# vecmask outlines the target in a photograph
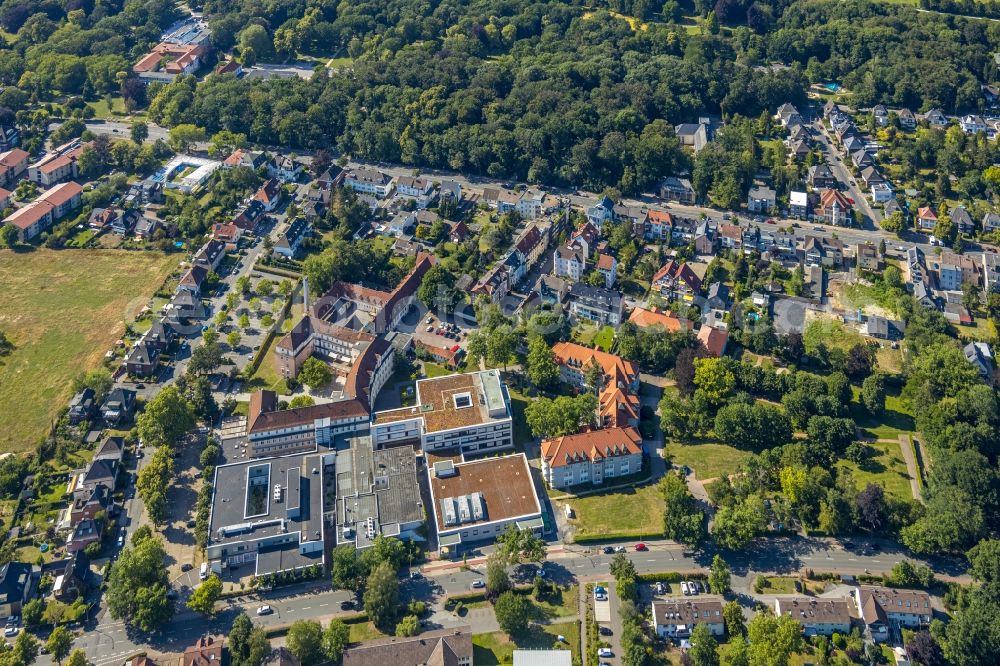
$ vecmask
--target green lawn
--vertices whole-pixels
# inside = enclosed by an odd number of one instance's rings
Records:
[[[563,505],[568,503],[576,516],[568,522],[575,529],[574,536],[577,541],[600,539],[610,539],[639,538],[663,535],[664,504],[662,496],[655,483],[635,488],[629,488],[565,500],[555,500],[559,511],[564,511]]]
[[[762,577],[764,584],[762,591],[763,594],[793,594],[796,592],[795,587],[795,579],[790,577],[773,576],[769,577]]]
[[[533,435],[525,420],[524,412],[531,398],[509,387],[508,390],[511,402],[511,407],[513,423],[513,437],[515,446],[521,445],[533,439]]]
[[[454,374],[454,371],[443,365],[431,362],[424,362],[423,364],[425,377],[430,378],[445,376]]]
[[[614,329],[609,326],[605,326],[598,331],[593,340],[594,345],[607,352],[610,352],[614,343]]]
[[[854,398],[850,406],[851,417],[859,427],[863,430],[865,435],[877,439],[896,439],[901,434],[914,432],[915,428],[914,418],[903,404],[902,400],[898,394],[887,396],[885,411],[878,417],[874,417],[862,406],[858,402],[860,391],[859,387],[852,386],[852,391]]]
[[[694,471],[698,479],[702,481],[736,473],[740,466],[752,454],[724,444],[708,442],[704,443],[682,443],[672,442],[667,447],[667,453],[675,466],[686,465]]]
[[[349,630],[349,643],[360,643],[366,641],[374,640],[387,637],[370,622],[357,622],[348,624]]]
[[[49,426],[56,413],[70,398],[72,380],[80,374],[100,365],[105,353],[121,335],[126,321],[131,321],[177,263],[177,257],[151,252],[134,252],[103,250],[38,250],[23,252],[0,251],[0,327],[15,345],[14,353],[0,361],[0,403],[10,407],[0,412],[0,451],[22,451],[33,447]]]
[[[329,69],[344,69],[349,68],[353,65],[354,59],[349,57],[330,58],[326,64]]]
[[[572,584],[565,588],[561,588],[557,597],[544,600],[539,600],[534,597],[531,598],[539,611],[540,615],[547,619],[552,619],[562,617],[576,617],[579,613],[579,585]]]
[[[580,628],[579,621],[548,625],[540,625],[532,628],[524,635],[513,639],[502,632],[473,635],[474,663],[478,666],[490,666],[513,663],[513,652],[516,648],[533,649],[551,649],[559,647],[572,651],[574,662],[579,662]],[[561,635],[565,637],[567,643],[559,643],[556,638]]]
[[[111,98],[110,108],[107,101],[102,98],[96,101],[87,103],[94,111],[94,117],[98,119],[106,119],[115,116],[121,116],[125,115],[126,111],[124,100],[121,96]]]
[[[858,331],[848,327],[840,320],[825,318],[811,320],[806,327],[803,338],[807,353],[812,354],[820,343],[824,344],[828,349],[840,349],[847,353],[855,344],[863,342],[863,338]]]
[[[905,462],[902,455],[898,441],[892,442],[873,442],[869,444],[876,453],[861,466],[847,460],[840,460],[835,464],[839,470],[847,470],[851,472],[859,490],[872,483],[882,486],[887,494],[900,499],[909,500],[913,499],[910,486],[910,481]]]

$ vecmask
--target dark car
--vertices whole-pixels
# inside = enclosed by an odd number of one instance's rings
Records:
[[[188,520],[186,524],[187,528],[194,528],[196,525],[196,521],[194,520]]]
[[[611,546],[605,546],[603,549],[603,553],[606,554],[610,554],[614,553],[614,548]]]
[[[354,608],[354,602],[349,600],[345,600],[340,603],[340,610],[350,610]]]
[[[599,630],[600,635],[606,636],[610,636],[614,634],[611,628],[605,626],[601,626],[600,625]]]

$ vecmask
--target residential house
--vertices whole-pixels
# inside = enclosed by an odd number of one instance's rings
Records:
[[[714,254],[716,250],[716,241],[714,229],[707,219],[700,222],[696,227],[694,233],[693,241],[695,253],[699,255],[707,255]]]
[[[869,316],[862,327],[862,333],[868,337],[884,340],[898,340],[902,338],[905,330],[905,323],[897,320],[890,320],[884,317],[876,315]]]
[[[945,127],[950,123],[946,115],[939,109],[935,108],[924,114],[924,118],[928,123],[930,125],[936,127]]]
[[[606,289],[611,289],[617,280],[618,270],[618,263],[616,258],[607,254],[600,254],[596,266],[596,270],[604,277]]]
[[[462,198],[462,187],[457,181],[451,180],[445,180],[440,182],[439,187],[439,198],[442,200],[451,200],[460,205]]]
[[[224,648],[224,640],[220,638],[218,639],[207,635],[199,638],[195,645],[186,648],[180,661],[178,666],[219,666],[223,663],[223,659],[226,654]]]
[[[771,188],[760,185],[756,185],[750,189],[748,194],[747,207],[750,212],[759,213],[768,213],[774,208],[776,199],[776,192]]]
[[[731,306],[728,287],[720,281],[710,284],[702,309],[704,314],[703,321],[708,324],[723,329],[727,328],[724,319]]]
[[[8,125],[0,125],[0,151],[8,151],[19,145],[20,139],[20,134],[16,125],[12,123]]]
[[[530,270],[542,256],[547,245],[546,241],[546,237],[541,230],[536,224],[532,224],[514,241],[514,248],[523,258],[524,271]],[[448,237],[452,237],[456,231],[456,227],[460,224],[464,228],[464,223],[460,222],[453,226],[452,231]],[[516,281],[520,282],[520,278]]]
[[[614,290],[592,286],[581,282],[577,282],[571,286],[569,293],[570,311],[575,318],[588,320],[617,327],[623,321],[624,302],[620,293]]]
[[[967,255],[960,255],[950,251],[946,251],[930,259],[930,269],[936,272],[938,288],[945,291],[958,291],[962,289],[962,285],[967,284],[978,287],[980,283],[978,268],[973,258]]]
[[[985,378],[992,377],[995,367],[993,354],[988,344],[984,342],[978,342],[974,341],[967,344],[963,349],[966,358],[978,371],[981,376]]]
[[[861,170],[861,177],[867,187],[871,188],[874,184],[886,182],[878,170],[873,166],[867,166]]]
[[[896,625],[911,629],[916,629],[928,626],[933,616],[929,595],[923,591],[892,588],[877,586],[861,586],[853,590],[853,595],[859,614],[867,632],[875,642],[886,642],[890,637],[890,627]]]
[[[873,164],[871,156],[867,154],[866,143],[858,133],[853,133],[846,135],[842,142],[842,146],[846,155],[851,156],[853,162],[857,167],[857,162],[855,162],[855,156],[865,163],[861,166],[868,166]]]
[[[660,312],[657,308],[647,309],[640,307],[636,307],[631,311],[628,321],[640,328],[662,327],[666,332],[675,332],[686,329],[693,330],[693,323],[689,320],[679,318],[668,312]]]
[[[219,64],[213,72],[218,75],[231,74],[236,78],[242,78],[244,71],[241,63],[234,59],[231,58]]]
[[[801,219],[809,218],[809,197],[806,192],[798,191],[791,191],[789,197],[789,214],[794,217]]]
[[[283,197],[283,192],[281,182],[275,178],[269,178],[260,187],[253,196],[254,200],[259,202],[263,205],[265,212],[272,212],[277,209],[281,202]]]
[[[843,242],[837,239],[829,238],[819,238],[811,236],[807,236],[803,247],[806,266],[823,266],[827,267],[838,266],[842,265],[844,251]]]
[[[570,241],[556,248],[554,255],[553,272],[555,276],[562,277],[566,277],[574,281],[580,280],[585,270],[586,264],[586,253],[576,241]]]
[[[330,205],[332,197],[330,190],[320,187],[315,188],[310,188],[307,193],[301,209],[303,214],[308,220],[313,221],[324,216]]]
[[[853,222],[853,206],[846,196],[838,190],[832,188],[823,191],[820,195],[818,205],[814,212],[814,219],[830,224],[840,226],[851,226]]]
[[[245,231],[251,232],[255,232],[257,228],[266,218],[266,209],[264,204],[259,200],[255,199],[251,199],[234,217],[230,222]]]
[[[0,565],[0,620],[6,620],[13,616],[20,616],[24,605],[33,597],[37,583],[31,564],[13,561]]]
[[[511,287],[518,285],[525,275],[527,268],[523,255],[515,248],[509,251],[501,261],[508,275],[508,280]]]
[[[989,233],[1000,230],[1000,214],[991,211],[985,214],[982,221],[983,230],[985,233]]]
[[[817,190],[822,189],[831,188],[836,186],[836,180],[830,167],[825,164],[820,164],[809,167],[807,177],[809,183],[812,188]]]
[[[898,123],[900,128],[906,131],[913,131],[916,127],[916,116],[909,108],[902,108],[897,115]]]
[[[177,339],[177,331],[168,323],[163,319],[157,319],[153,323],[148,331],[144,334],[143,339],[149,344],[162,351],[167,349]]]
[[[928,232],[933,231],[938,221],[937,215],[933,208],[926,206],[918,208],[917,219],[917,225],[920,230]]]
[[[803,121],[801,114],[797,111],[796,107],[789,103],[783,103],[777,110],[775,119],[779,121],[783,127],[791,128],[797,125],[801,125]]]
[[[564,280],[553,275],[544,274],[540,276],[532,290],[532,293],[537,294],[539,299],[539,304],[550,306],[558,306],[563,304],[569,293],[570,285]]]
[[[69,405],[68,418],[70,425],[76,425],[83,421],[87,421],[91,419],[96,412],[95,392],[89,388],[84,388],[73,396]]]
[[[148,343],[142,338],[130,349],[125,359],[125,366],[128,374],[137,377],[152,377],[157,373],[159,365],[159,357],[160,351],[156,346]]]
[[[856,247],[855,254],[856,266],[858,269],[875,272],[881,270],[881,259],[877,247],[870,243],[859,243]]]
[[[422,632],[416,636],[408,638],[395,637],[361,643],[348,648],[344,651],[341,662],[343,666],[411,666],[419,664],[430,666],[472,666],[474,653],[471,628],[467,626]]]
[[[428,179],[420,177],[401,176],[396,179],[396,191],[398,195],[410,198],[417,199],[429,197],[433,190],[433,183]]]
[[[1000,292],[1000,256],[990,252],[984,252],[982,256],[982,265],[983,287],[987,292]]]
[[[85,597],[90,585],[90,558],[82,551],[78,551],[71,554],[59,563],[54,563],[60,568],[53,568],[52,573],[56,574],[54,580],[52,591],[55,598],[65,603],[71,603],[79,597]]]
[[[303,217],[296,217],[279,235],[273,246],[273,252],[289,259],[294,258],[298,251],[304,239],[308,237],[312,229],[312,225]]]
[[[870,192],[873,202],[877,204],[887,204],[895,198],[895,194],[890,185],[886,182],[875,182],[870,187]]]
[[[687,244],[694,240],[701,224],[698,220],[690,218],[674,216],[674,224],[671,233],[672,242],[678,244]]]
[[[195,73],[200,67],[209,47],[206,43],[177,44],[165,41],[158,44],[132,67],[132,71],[141,79],[148,81],[153,80],[167,82],[171,81],[179,75]]]
[[[887,127],[889,120],[888,109],[883,104],[878,104],[873,108],[872,113],[876,126],[881,127]]]
[[[973,134],[980,132],[987,132],[988,126],[985,121],[981,116],[969,114],[964,116],[960,119],[959,124],[963,132]]]
[[[960,326],[973,326],[975,322],[969,310],[958,300],[961,296],[958,292],[951,292],[946,295],[946,301],[941,309],[945,319],[954,324]]]
[[[448,228],[448,238],[451,242],[458,243],[462,242],[469,236],[470,231],[464,220],[456,222],[445,220],[445,224]],[[540,242],[538,251],[539,255],[545,248],[545,243]]]
[[[628,206],[620,204],[613,206],[612,212],[614,221],[626,223],[631,231],[634,235],[643,236],[648,212],[644,207]]]
[[[633,394],[638,392],[640,381],[638,367],[631,361],[617,355],[590,348],[571,342],[558,342],[551,349],[560,368],[560,376],[561,380],[578,389],[586,388],[586,379],[587,369],[595,363],[601,367],[606,379],[605,389],[616,388]]]
[[[799,596],[792,597],[779,597],[775,599],[774,606],[775,614],[789,616],[802,626],[803,634],[807,637],[815,635],[831,636],[835,633],[846,635],[850,633],[852,625],[851,602],[845,598],[822,598]]]
[[[696,338],[712,357],[722,357],[725,353],[727,347],[729,334],[727,330],[708,325],[704,325],[699,329]]]
[[[641,472],[643,453],[638,433],[632,428],[613,427],[599,430],[593,430],[541,441],[542,477],[549,487],[560,489],[586,484],[597,486],[609,482],[613,483],[616,478],[629,476]]]
[[[791,145],[797,142],[804,142],[808,145],[811,141],[809,130],[803,125],[797,125],[791,129],[784,143],[787,145]]]
[[[384,173],[376,170],[360,168],[347,171],[344,181],[344,185],[359,193],[372,195],[378,198],[385,198],[392,190],[393,186],[392,179]]]
[[[82,520],[73,527],[71,532],[66,541],[65,548],[68,553],[73,553],[85,550],[91,543],[100,543],[103,527],[103,520],[93,519],[88,519]]]
[[[73,489],[69,505],[60,522],[58,527],[71,530],[84,520],[92,520],[106,513],[113,505],[113,499],[114,480],[83,485]],[[107,467],[101,465],[102,469]]]
[[[267,157],[262,151],[253,151],[248,149],[238,148],[222,162],[222,167],[227,168],[244,167],[255,171],[259,168],[267,164]]]
[[[270,175],[286,182],[296,182],[300,177],[304,170],[303,164],[292,157],[287,155],[276,155],[268,165],[268,171]]]
[[[949,212],[950,217],[956,229],[959,233],[971,236],[975,233],[976,225],[968,211],[963,206],[952,208]]]
[[[718,228],[718,236],[721,247],[728,249],[741,250],[743,246],[743,231],[740,226],[731,224],[721,224]]]
[[[593,206],[586,209],[586,216],[588,221],[600,230],[604,223],[614,218],[614,212],[615,204],[609,197],[604,196]]]
[[[209,271],[213,271],[217,269],[225,255],[225,247],[223,242],[217,239],[211,238],[194,254],[192,261],[193,265],[203,267]]]
[[[700,291],[702,286],[702,280],[687,263],[682,263],[675,260],[670,260],[652,277],[652,289],[668,300],[682,300],[690,303]]]
[[[144,240],[151,240],[158,229],[162,226],[160,220],[155,215],[151,214],[144,214],[139,216],[135,225],[134,234],[137,238]]]
[[[854,166],[860,170],[866,167],[874,165],[874,160],[869,152],[864,149],[859,149],[851,153],[851,159]]]
[[[840,112],[838,107],[835,101],[831,99],[824,104],[823,111],[823,117],[828,118]]]
[[[527,220],[533,220],[539,218],[545,210],[544,201],[545,196],[543,192],[537,190],[529,189],[521,193],[516,204],[515,209],[521,218]]]
[[[791,142],[788,148],[788,154],[795,160],[800,162],[806,159],[810,152],[810,147],[806,141],[800,140],[796,140]]]
[[[659,184],[659,194],[660,198],[668,201],[675,201],[682,204],[694,204],[696,200],[696,196],[689,179],[673,177],[667,177]]]
[[[78,160],[80,155],[89,144],[85,144],[79,139],[75,139],[67,143],[57,147],[47,153],[39,160],[28,167],[28,179],[45,187],[50,187],[58,183],[75,179],[79,176]]]
[[[700,596],[696,599],[676,598],[661,600],[657,599],[652,602],[652,622],[655,632],[660,638],[678,640],[689,638],[696,625],[705,624],[713,636],[722,636],[725,632],[725,623],[722,613],[722,598]]]
[[[760,231],[758,227],[750,225],[742,229],[742,241],[741,243],[744,254],[749,254],[758,249],[759,247],[760,235]]]
[[[647,213],[643,231],[643,237],[647,240],[662,242],[665,241],[669,242],[672,236],[673,222],[673,217],[668,211],[650,210]]]
[[[698,152],[707,145],[709,139],[707,125],[703,123],[685,123],[674,126],[675,134],[680,141],[682,146],[691,147],[696,154]]]
[[[26,151],[18,148],[14,148],[0,154],[0,185],[5,187],[12,188],[20,178],[28,169],[29,155]]]
[[[236,249],[243,235],[243,230],[236,226],[230,223],[214,223],[211,234],[213,238],[223,243],[227,251],[232,251]]]
[[[509,274],[506,267],[502,262],[498,262],[489,270],[484,275],[471,289],[471,293],[475,296],[486,295],[492,303],[498,304],[509,292],[511,287]]]
[[[133,413],[135,406],[136,392],[126,389],[114,388],[106,398],[101,407],[101,417],[110,425],[117,425],[125,423],[130,419]]]
[[[38,236],[45,231],[56,221],[67,215],[82,204],[82,187],[74,181],[57,185],[46,191],[35,200],[10,214],[4,221],[17,227],[19,240],[26,243]]]

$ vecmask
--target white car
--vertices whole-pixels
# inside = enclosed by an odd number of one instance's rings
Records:
[[[477,579],[472,582],[471,587],[474,589],[478,589],[485,588],[485,583],[482,579]]]
[[[598,650],[598,656],[601,658],[608,658],[613,657],[613,653],[611,649],[607,647],[603,647]]]
[[[263,605],[257,608],[256,613],[259,616],[270,615],[274,610],[268,605]]]
[[[19,632],[19,628],[15,626],[7,626],[4,631],[4,637],[12,637],[16,636]]]
[[[680,585],[683,595],[687,596],[691,595],[691,590],[687,581],[681,581]]]

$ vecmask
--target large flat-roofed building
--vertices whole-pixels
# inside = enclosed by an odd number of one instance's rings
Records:
[[[337,545],[350,544],[360,549],[368,547],[378,535],[408,538],[424,523],[424,514],[419,487],[415,452],[410,446],[403,446],[373,451],[369,436],[360,436],[353,439],[349,448],[337,451],[335,463],[337,502]]]
[[[543,526],[541,507],[528,464],[524,453],[496,458],[488,458],[463,462],[448,458],[428,462],[428,475],[433,513],[438,536],[439,548],[443,554],[455,555],[463,545],[493,539],[510,525],[515,525],[518,529],[540,532]]]
[[[219,465],[216,469],[214,482],[215,496],[210,517],[207,547],[207,559],[213,570],[220,574],[226,567],[251,566],[255,576],[302,568],[315,564],[322,565],[324,560],[323,519],[323,501],[325,486],[324,464],[332,461],[330,454],[312,453]]]
[[[371,433],[375,449],[402,443],[419,443],[424,452],[457,448],[463,453],[470,453],[508,449],[513,446],[510,401],[506,386],[501,382],[499,370],[494,369],[419,380],[416,385],[416,406],[373,413]]]

